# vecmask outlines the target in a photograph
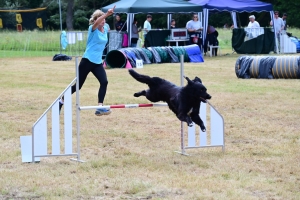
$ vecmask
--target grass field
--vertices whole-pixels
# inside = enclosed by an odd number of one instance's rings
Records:
[[[71,81],[75,77],[74,61],[58,62],[51,61],[51,57],[19,58],[1,58],[0,70],[1,104],[0,108],[1,140],[0,153],[0,199],[149,199],[300,199],[300,153],[299,118],[300,80],[283,79],[277,80],[237,79],[234,70],[234,65],[238,55],[234,54],[211,58],[205,56],[205,62],[200,64],[185,63],[185,74],[190,77],[200,76],[212,97],[211,103],[218,109],[225,119],[226,151],[224,155],[219,148],[187,150],[193,156],[185,157],[173,152],[180,149],[180,122],[167,108],[117,109],[109,116],[96,117],[93,111],[81,111],[81,157],[87,163],[78,163],[71,161],[66,157],[50,158],[43,158],[39,164],[30,164],[22,163],[19,136],[30,135],[32,125],[44,111]],[[147,103],[146,99],[133,97],[133,93],[146,87],[132,79],[126,69],[108,69],[107,72],[109,83],[105,104],[136,103]],[[141,73],[163,77],[179,85],[179,64],[153,64],[137,70]],[[96,105],[98,82],[90,74],[81,91],[81,105]]]
[[[1,93],[0,114],[0,199],[169,199],[211,199],[254,200],[258,199],[293,200],[300,199],[300,122],[300,81],[295,79],[279,79],[275,80],[257,79],[238,79],[235,74],[235,62],[240,55],[232,54],[230,45],[222,49],[223,56],[213,57],[205,57],[205,63],[184,63],[185,75],[191,78],[199,75],[212,97],[211,102],[223,116],[225,121],[225,153],[222,153],[221,148],[197,149],[186,150],[192,156],[182,156],[174,152],[180,149],[180,122],[168,108],[116,109],[108,116],[96,117],[93,111],[81,111],[81,158],[85,163],[71,162],[68,157],[41,158],[41,162],[33,164],[21,163],[20,136],[31,135],[32,125],[71,81],[75,76],[75,60],[53,62],[51,51],[40,52],[34,51],[12,51],[2,50],[0,56],[0,89]],[[132,94],[147,87],[134,80],[125,69],[106,69],[109,83],[105,104],[148,103],[146,98],[134,98]],[[180,63],[146,65],[137,71],[152,76],[160,76],[179,85]],[[99,83],[90,73],[80,93],[81,106],[96,105]],[[230,36],[229,31],[219,38],[226,42]],[[74,123],[73,127],[74,137],[76,128]],[[75,142],[74,138],[74,152],[76,152]],[[72,95],[73,103],[76,95]],[[63,112],[60,117],[63,122]]]

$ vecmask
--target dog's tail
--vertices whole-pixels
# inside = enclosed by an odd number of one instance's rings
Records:
[[[152,78],[149,76],[140,74],[135,71],[136,70],[129,69],[129,71],[128,69],[129,73],[133,78],[142,83],[148,84],[152,83]]]

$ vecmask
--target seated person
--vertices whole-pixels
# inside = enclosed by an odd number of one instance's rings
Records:
[[[218,32],[213,26],[209,25],[208,24],[206,39],[205,38],[204,49],[204,53],[206,53],[208,49],[208,42],[209,44],[209,45],[218,46],[219,44],[217,37],[218,37]],[[217,50],[219,49],[215,48],[213,49],[213,53],[216,57],[217,55]]]
[[[199,15],[195,14],[193,15],[193,19],[187,22],[186,26],[190,39],[190,44],[198,44],[198,45],[201,50],[202,44],[202,31],[203,29],[201,24],[199,20],[198,21],[198,16]]]

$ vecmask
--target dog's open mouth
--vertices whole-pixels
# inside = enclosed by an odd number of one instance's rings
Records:
[[[207,102],[207,100],[201,97],[200,98],[203,102]]]

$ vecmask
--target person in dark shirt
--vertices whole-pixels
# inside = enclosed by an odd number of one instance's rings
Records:
[[[287,20],[287,15],[285,12],[282,17],[282,19],[284,23],[284,29],[286,32],[287,28],[287,23],[286,18]]]
[[[127,29],[126,23],[123,21],[121,19],[119,14],[116,14],[116,18],[115,29],[118,31],[126,31]]]
[[[218,35],[218,31],[213,27],[214,26],[208,25],[206,39],[205,38],[204,48],[204,54],[205,52],[205,55],[208,50],[208,43],[209,45],[218,46],[219,44],[219,42],[217,38],[219,34]],[[217,50],[219,49],[214,48],[213,51],[214,51],[214,55],[217,56]]]
[[[171,29],[176,28],[176,23],[174,18],[173,20],[172,18],[170,27]]]
[[[131,47],[135,47],[137,46],[137,42],[139,38],[139,33],[141,30],[141,29],[137,27],[137,24],[138,22],[136,18],[134,18],[132,26],[132,30],[131,41]]]

